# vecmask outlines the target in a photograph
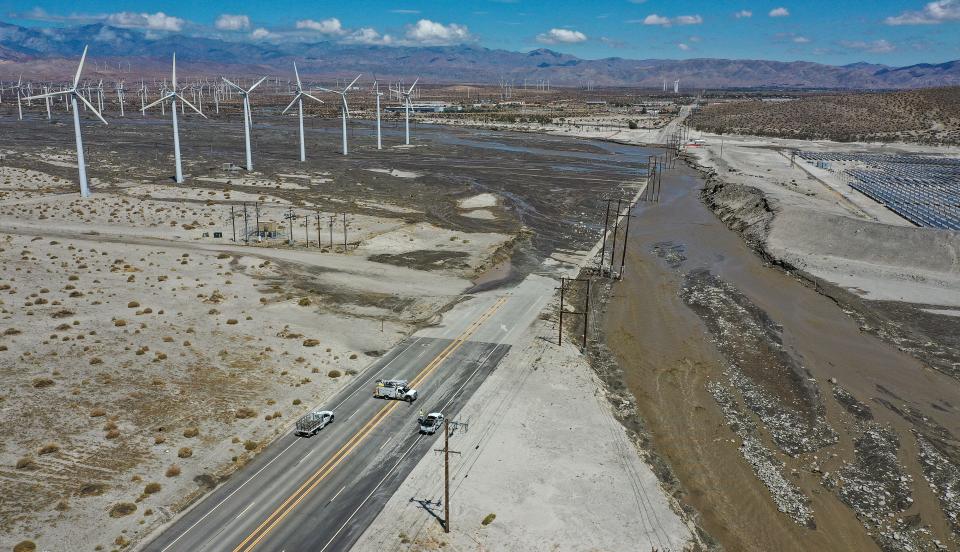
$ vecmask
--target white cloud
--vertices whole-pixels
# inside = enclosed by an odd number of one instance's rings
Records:
[[[220,30],[233,31],[245,30],[249,29],[251,25],[249,17],[246,15],[240,15],[222,14],[215,20],[215,28]]]
[[[890,25],[938,24],[943,22],[960,20],[960,1],[956,0],[938,0],[926,4],[921,11],[906,11],[897,16],[893,16],[885,18],[885,23]]]
[[[804,36],[794,36],[791,41],[797,44],[805,44],[810,42],[810,39]]]
[[[881,40],[869,41],[840,41],[839,44],[845,48],[853,50],[859,50],[872,53],[888,53],[893,51],[897,48],[885,39],[879,39]]]
[[[390,13],[401,14],[417,14],[421,13],[420,10],[414,9],[392,9],[391,8]]]
[[[145,13],[123,12],[106,15],[105,21],[109,24],[119,27],[140,28],[158,31],[166,31],[177,32],[181,31],[185,22],[183,19],[167,15],[161,11],[153,14]]]
[[[683,15],[672,18],[667,17],[656,14],[651,14],[642,20],[643,25],[657,25],[667,27],[674,25],[691,25],[700,24],[704,21],[700,15]]]
[[[753,12],[749,10],[741,10],[737,12],[733,15],[738,19],[745,18],[750,18],[753,16]]]
[[[680,43],[676,45],[680,50],[684,51],[688,51],[690,50],[690,46],[684,43]]]
[[[374,29],[369,27],[365,27],[357,29],[342,39],[342,42],[356,44],[381,45],[387,45],[391,44],[395,41],[390,34],[382,35]]]
[[[768,13],[769,17],[786,17],[790,15],[790,13],[788,9],[784,7],[778,7],[773,9]]]
[[[584,33],[574,30],[553,28],[546,33],[537,34],[536,40],[541,43],[546,44],[553,44],[562,43],[569,44],[585,42],[588,38]]]
[[[702,41],[702,37],[694,35],[688,38],[688,42],[698,43]]]
[[[316,21],[311,19],[301,20],[296,21],[295,25],[296,29],[313,31],[321,34],[332,35],[342,35],[346,32],[343,28],[339,19],[335,18],[329,18],[320,21]]]
[[[408,26],[405,34],[407,42],[420,45],[444,45],[457,44],[474,40],[466,26],[453,23],[446,25],[426,19],[420,19],[416,24]]]
[[[273,37],[273,33],[264,28],[257,28],[250,35],[252,39],[257,40],[261,40]]]

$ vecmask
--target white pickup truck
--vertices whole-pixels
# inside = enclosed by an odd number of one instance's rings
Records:
[[[312,436],[329,424],[333,422],[335,414],[331,411],[322,411],[318,410],[309,413],[297,420],[295,428],[295,434],[299,436],[308,437]]]
[[[409,388],[407,380],[378,380],[373,393],[374,398],[390,399],[406,401],[411,403],[417,399],[418,395],[416,390]]]

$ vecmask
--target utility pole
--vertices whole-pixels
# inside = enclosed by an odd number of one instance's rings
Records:
[[[310,244],[309,239],[309,215],[305,215],[304,217],[305,233],[305,246],[309,248]]]
[[[347,251],[347,215],[344,211],[343,216],[344,240],[344,253],[348,252]]]
[[[580,312],[574,311],[566,314],[581,315],[584,317],[584,328],[582,340],[582,350],[586,350],[588,330],[589,305],[590,299],[590,278],[569,278],[561,277],[561,295],[559,319],[558,338],[558,345],[562,345],[562,328],[564,309],[564,296],[566,287],[569,282],[586,282],[586,294],[584,310]]]
[[[626,216],[626,220],[625,233],[623,240],[623,248],[621,258],[621,262],[619,274],[618,279],[622,280],[624,271],[626,253],[627,249],[627,243],[629,230],[630,220],[633,216],[631,212],[633,206],[632,204],[628,204]],[[589,294],[588,299],[589,301]]]
[[[231,220],[233,232],[233,237],[232,241],[236,243],[236,223],[235,216],[234,207],[235,206],[231,205]]]
[[[293,238],[292,221],[295,217],[293,213],[292,208],[288,210],[288,213],[283,217],[288,220],[289,234],[289,238],[288,242],[292,247],[294,244]]]
[[[322,236],[321,231],[320,215],[319,211],[317,211],[316,216],[318,240],[318,249],[322,249],[321,236]]]
[[[333,235],[333,225],[336,219],[336,215],[330,215],[329,218],[328,223],[330,242],[330,246],[331,252],[334,252]]]
[[[258,243],[261,237],[260,217],[259,206],[259,201],[255,202],[256,222],[256,230],[258,238]]]
[[[450,515],[449,472],[449,454],[462,454],[458,451],[451,451],[449,447],[449,439],[451,432],[461,428],[466,432],[468,429],[469,424],[455,421],[451,423],[448,418],[444,418],[444,445],[443,449],[435,449],[436,452],[443,452],[444,456],[444,498],[443,502],[444,506],[444,532],[449,534],[451,523]]]
[[[244,242],[248,244],[249,242],[248,219],[247,205],[245,202],[243,205],[244,227]]]
[[[615,262],[616,242],[620,215],[621,211],[621,207],[622,199],[617,199],[617,208],[616,208],[614,225],[612,241],[611,251],[610,270],[610,274],[612,277],[612,272]]]
[[[606,199],[606,210],[604,222],[604,228],[602,238],[602,246],[600,258],[600,273],[603,274],[604,270],[605,258],[607,235],[608,229],[608,225],[610,206],[612,199]]]

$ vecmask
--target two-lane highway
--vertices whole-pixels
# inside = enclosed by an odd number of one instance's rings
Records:
[[[538,286],[535,294],[477,295],[446,314],[442,326],[419,332],[392,349],[322,407],[335,411],[335,421],[309,440],[286,433],[237,474],[172,523],[142,549],[152,552],[199,551],[249,552],[254,551],[347,551],[417,462],[431,450],[439,436],[419,436],[416,420],[421,409],[425,412],[440,411],[452,418],[509,349],[514,331],[529,324],[544,304],[543,284]],[[419,400],[412,404],[374,399],[371,393],[377,378],[404,378],[419,391]]]

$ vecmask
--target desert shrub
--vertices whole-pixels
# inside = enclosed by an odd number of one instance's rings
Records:
[[[299,399],[294,399],[292,402],[293,405],[300,405],[302,401]]]
[[[106,412],[103,408],[99,407],[96,407],[90,411],[90,417],[100,417],[105,416]]]
[[[184,437],[191,438],[195,437],[199,435],[199,429],[196,427],[191,427],[184,430],[183,435]]]
[[[13,552],[34,552],[36,549],[36,545],[33,541],[25,540],[16,544],[13,548]]]
[[[307,339],[303,341],[303,346],[308,347],[314,347],[320,344],[319,340],[315,339]]]
[[[55,443],[47,443],[41,447],[38,451],[38,455],[43,455],[55,453],[60,450],[60,446]]]
[[[165,442],[167,438],[163,435],[156,435],[154,440],[155,444],[161,444]]]
[[[177,465],[171,465],[165,472],[166,477],[175,477],[181,474],[181,468]]]
[[[239,322],[238,321],[237,319],[228,319],[226,322],[226,324],[231,325],[235,325]]]
[[[126,326],[126,321],[122,319],[118,319],[114,321],[114,326],[117,327],[121,327]]]
[[[190,458],[192,455],[192,449],[189,447],[181,447],[178,451],[178,457],[183,459]]]
[[[114,439],[120,436],[120,433],[118,429],[111,429],[106,433],[105,437],[108,439]]]
[[[33,458],[28,456],[18,459],[15,465],[16,469],[21,470],[33,470],[38,468],[37,464]]]
[[[481,524],[485,526],[490,524],[491,523],[495,520],[496,516],[494,513],[491,513],[484,517],[484,518],[481,523]]]
[[[45,378],[39,377],[33,379],[32,384],[33,388],[44,388],[49,387],[54,385],[54,381],[49,378]]]
[[[244,448],[248,451],[252,451],[256,449],[258,445],[259,444],[255,441],[251,440],[246,440],[244,443]]]
[[[311,300],[306,297],[299,299],[298,304],[300,306],[310,306],[311,304]]]
[[[89,364],[92,365],[98,365],[103,363],[102,359],[98,357],[94,357],[90,359]]]
[[[234,416],[239,419],[244,419],[256,417],[257,413],[252,409],[247,407],[238,408]]]
[[[107,486],[100,483],[88,483],[83,485],[77,490],[76,494],[81,497],[100,496],[107,490]]]
[[[109,513],[110,517],[115,518],[123,517],[128,515],[136,511],[136,505],[132,503],[125,502],[115,504],[110,508]]]
[[[342,374],[339,370],[333,369],[335,370],[330,370],[327,375],[331,378],[339,378]]]
[[[159,483],[151,482],[146,485],[144,489],[144,494],[154,494],[160,491],[162,487]]]

